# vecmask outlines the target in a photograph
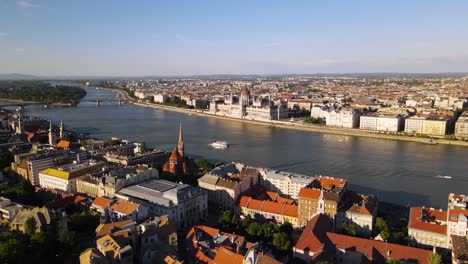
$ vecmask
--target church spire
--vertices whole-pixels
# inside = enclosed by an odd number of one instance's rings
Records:
[[[60,139],[63,139],[63,135],[64,129],[63,121],[61,120],[59,133],[60,135],[59,134]]]
[[[52,128],[52,124],[50,119],[49,122],[49,126],[48,137],[49,145],[53,145],[53,141]]]
[[[179,136],[178,145],[178,147],[177,148],[180,155],[184,160],[184,144],[183,140],[182,127],[180,122]]]

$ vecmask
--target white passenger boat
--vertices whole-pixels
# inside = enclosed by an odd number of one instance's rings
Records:
[[[442,175],[433,176],[436,178],[447,179],[452,179],[452,177],[450,176]]]
[[[229,144],[225,141],[217,141],[210,144],[210,146],[214,147],[212,148],[221,149],[225,149],[229,147]]]

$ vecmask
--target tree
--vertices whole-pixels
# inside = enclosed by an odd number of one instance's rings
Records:
[[[144,153],[146,150],[146,144],[144,141],[139,144],[141,144],[140,147],[140,152]]]
[[[29,217],[25,222],[24,230],[25,234],[29,235],[30,236],[34,235],[36,232],[37,226],[37,222],[35,218],[33,217]]]
[[[18,236],[10,232],[5,232],[0,234],[0,263],[21,263],[21,260],[24,255],[24,248],[22,242]]]
[[[248,234],[250,239],[254,241],[257,241],[258,239],[258,234],[260,233],[261,227],[257,222],[253,222],[248,226],[247,230],[247,234]]]
[[[380,236],[382,239],[382,240],[386,241],[390,238],[390,234],[389,232],[384,230],[385,231],[380,232]]]
[[[343,223],[341,227],[342,231],[343,234],[351,236],[356,236],[357,234],[356,228],[354,224],[349,224]]]
[[[288,234],[292,234],[293,230],[293,227],[291,223],[287,222],[285,222],[285,223],[281,225],[279,231]]]
[[[58,239],[60,246],[61,252],[70,252],[77,244],[77,240],[76,233],[74,232],[61,231],[59,234]]]
[[[432,252],[434,253],[431,253],[428,257],[428,263],[431,264],[441,264],[442,262],[442,258],[440,254],[436,253]]]
[[[236,217],[231,210],[225,210],[218,220],[219,225],[221,230],[229,232],[233,231],[234,228],[237,223],[236,218]]]
[[[281,252],[285,252],[289,251],[292,247],[291,241],[288,235],[288,234],[281,232],[282,233],[277,233],[273,235],[273,239],[272,244],[275,248],[276,249]]]
[[[382,217],[378,217],[376,220],[376,222],[375,226],[377,230],[378,233],[381,233],[383,231],[387,231],[388,233],[388,227],[387,223]]]
[[[44,232],[37,232],[31,236],[30,243],[31,248],[34,253],[38,254],[42,261],[41,262],[47,261],[47,260],[52,258],[56,255],[53,252],[54,247],[53,242],[50,238],[48,234]]]
[[[213,169],[213,166],[205,159],[200,159],[195,161],[196,165],[200,174],[205,174]]]
[[[390,258],[386,260],[386,264],[403,264],[403,262],[401,260],[397,259]]]

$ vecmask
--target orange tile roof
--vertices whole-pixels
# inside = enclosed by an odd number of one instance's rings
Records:
[[[115,211],[126,215],[130,215],[140,207],[140,205],[126,200],[120,199],[118,199],[110,208]]]
[[[261,210],[263,205],[263,201],[253,199],[249,202],[248,207],[250,209],[259,211]]]
[[[112,202],[111,200],[100,197],[98,197],[93,201],[92,205],[98,206],[103,208],[109,206]]]
[[[129,226],[136,224],[133,220],[123,220],[125,221],[113,222],[114,223],[101,224],[97,227],[95,231],[96,233],[96,237],[100,237],[101,236],[110,234],[114,232],[116,232],[128,227]]]
[[[282,197],[278,196],[276,200],[278,203],[287,204],[294,204],[295,202],[295,200]]]
[[[295,248],[302,250],[309,249],[310,252],[318,252],[324,250],[324,244],[325,243],[321,242],[326,240],[325,233],[328,231],[332,230],[333,224],[329,218],[322,214],[318,214],[311,219],[307,224],[297,242]]]
[[[264,212],[270,213],[273,214],[282,215],[283,209],[283,205],[281,204],[269,201],[264,201],[263,203],[263,207],[260,209]]]
[[[311,219],[308,223],[295,246],[296,249],[303,250],[307,250],[311,253],[314,253],[313,260],[325,254],[335,254],[336,249],[354,252],[361,254],[369,261],[371,260],[376,263],[384,263],[387,256],[391,258],[412,261],[416,261],[424,264],[428,263],[428,256],[432,251],[378,241],[360,238],[343,235],[330,232],[332,229],[332,223],[329,217],[323,214],[318,214]]]
[[[411,261],[422,264],[428,263],[428,257],[433,251],[428,250],[388,243],[382,241],[372,240],[349,236],[328,232],[327,231],[327,236],[337,249],[362,253],[368,260],[372,260],[378,263],[384,263],[386,258],[390,258],[395,259]]]
[[[216,255],[214,259],[213,258],[214,263],[221,264],[228,263],[232,263],[232,264],[236,263],[241,264],[243,263],[243,256],[224,247],[219,247],[216,251]]]
[[[279,197],[278,193],[274,192],[267,191],[266,193],[265,191],[265,193],[268,198],[266,199],[269,199],[273,201],[277,201],[275,200]]]
[[[298,207],[297,205],[293,205],[285,204],[284,207],[283,211],[283,215],[291,217],[298,217]]]
[[[301,188],[298,195],[299,198],[304,197],[302,198],[317,199],[320,197],[320,190],[316,189],[305,188]]]
[[[447,227],[448,226],[429,222],[433,222],[436,220],[443,222],[446,222],[447,216],[447,211],[432,210],[428,208],[416,207],[412,207],[410,210],[409,220],[408,227],[411,228],[422,230],[429,232],[437,233],[447,235]]]
[[[337,187],[343,188],[346,184],[346,180],[342,179],[335,178],[317,177],[317,179],[319,179],[323,188],[326,189],[331,189],[333,184],[336,188]]]
[[[244,237],[233,234],[227,233],[222,232],[222,235],[228,237],[221,245],[212,249],[212,251],[215,255],[213,259],[209,258],[201,249],[202,246],[196,241],[195,230],[200,230],[213,238],[217,236],[220,230],[206,226],[199,225],[193,227],[189,231],[187,235],[187,240],[186,242],[190,253],[199,261],[208,264],[236,263],[242,264],[243,260],[243,256],[229,249],[232,245],[232,241],[237,244],[243,244],[245,241],[245,248],[248,249],[253,246],[253,243],[246,241]]]
[[[246,196],[242,196],[241,198],[240,196],[239,202],[240,203],[238,203],[240,207],[247,207],[251,199],[250,197]]]
[[[60,140],[57,144],[56,146],[60,148],[69,148],[71,143],[68,141],[64,140]]]

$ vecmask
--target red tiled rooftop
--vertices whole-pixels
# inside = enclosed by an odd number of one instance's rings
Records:
[[[332,189],[332,186],[343,188],[346,184],[346,180],[336,178],[318,177],[318,178],[320,181],[323,188],[328,190]]]
[[[285,204],[284,206],[283,215],[291,217],[298,217],[298,207],[297,205],[293,205]]]
[[[110,208],[115,211],[126,215],[130,215],[131,214],[140,207],[140,205],[136,203],[131,202],[126,200],[120,199],[118,199]]]
[[[103,208],[110,205],[112,202],[111,200],[100,197],[97,197],[93,202],[92,204],[96,206],[102,207]]]
[[[399,260],[417,261],[417,263],[428,263],[428,257],[432,251],[428,250],[394,244],[381,241],[365,239],[328,232],[327,231],[327,236],[337,249],[358,252],[366,256],[368,260],[373,260],[377,262],[385,261],[386,258],[401,259]]]
[[[261,209],[264,213],[265,212],[273,214],[281,215],[283,210],[283,205],[275,202],[268,201],[264,201],[263,206]]]
[[[431,210],[427,208],[417,207],[412,207],[410,210],[409,220],[408,227],[411,228],[422,230],[429,232],[437,233],[442,234],[447,234],[447,226],[439,224],[433,223],[428,222],[430,216],[434,216],[434,220],[446,222],[447,212],[445,211],[440,212],[436,210]],[[425,221],[421,218],[423,213],[425,211],[427,220]]]
[[[320,196],[320,190],[316,189],[306,188],[301,188],[299,192],[298,197],[300,197],[312,199],[318,199]]]
[[[253,199],[252,198],[248,205],[248,208],[254,210],[260,211],[262,208],[263,203],[264,201],[257,200]]]

